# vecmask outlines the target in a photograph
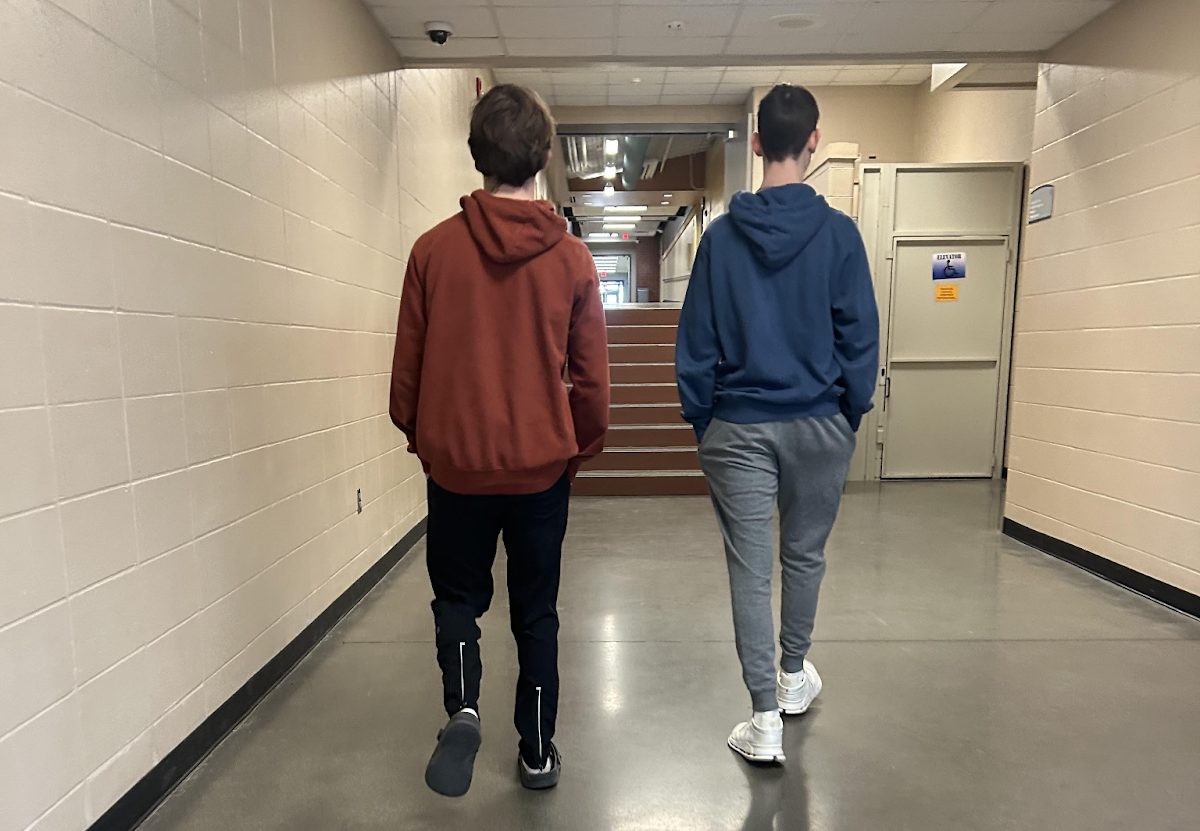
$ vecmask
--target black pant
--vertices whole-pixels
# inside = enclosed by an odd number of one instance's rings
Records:
[[[555,730],[559,685],[557,662],[558,617],[556,607],[560,576],[561,548],[567,525],[570,485],[567,474],[545,492],[528,495],[462,495],[449,492],[430,479],[428,485],[427,565],[435,597],[432,606],[436,630],[437,658],[442,671],[445,709],[450,716],[467,706],[477,711],[482,671],[477,620],[489,608],[493,593],[492,567],[501,533],[506,549],[511,628],[517,643],[519,668],[514,721],[521,738],[520,753],[531,767],[542,767],[549,756],[549,744]]]

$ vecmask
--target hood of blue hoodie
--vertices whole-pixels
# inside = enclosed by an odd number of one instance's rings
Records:
[[[745,237],[757,259],[770,270],[777,270],[791,262],[812,240],[829,220],[832,210],[823,197],[817,194],[813,188],[804,184],[791,184],[764,189],[756,193],[739,192],[731,200],[728,212],[735,227]]]

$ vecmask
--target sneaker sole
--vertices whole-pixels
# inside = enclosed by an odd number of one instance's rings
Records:
[[[473,766],[476,754],[481,744],[481,732],[478,727],[466,724],[454,724],[446,728],[426,769],[425,782],[431,790],[448,797],[458,797],[466,794],[470,787],[473,776]]]
[[[560,769],[556,769],[546,773],[540,773],[530,774],[525,771],[524,767],[518,759],[518,770],[521,783],[527,790],[547,790],[555,787],[559,784],[560,774]]]
[[[727,743],[729,747],[745,759],[752,762],[781,764],[787,761],[781,747],[777,754],[756,754],[750,753],[739,747],[731,739]]]

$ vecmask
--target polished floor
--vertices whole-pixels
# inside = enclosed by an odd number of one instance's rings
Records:
[[[750,767],[724,747],[728,731],[750,709],[734,650],[725,568],[711,507],[704,498],[599,498],[575,500],[563,570],[559,744],[565,759],[563,781],[555,792],[525,793],[515,777],[516,734],[510,722],[516,661],[502,595],[484,619],[483,745],[470,794],[458,801],[436,796],[422,784],[424,766],[442,721],[422,546],[417,548],[186,781],[142,827],[148,831],[423,829],[673,831],[677,829],[852,831],[1196,831],[1200,818],[1200,623],[1002,537],[997,531],[1002,493],[989,483],[896,483],[849,492],[833,536],[812,657],[825,679],[825,691],[810,713],[785,727],[786,768]]]

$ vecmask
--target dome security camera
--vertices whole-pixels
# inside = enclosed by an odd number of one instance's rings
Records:
[[[425,31],[432,42],[439,45],[444,45],[453,34],[453,27],[451,23],[444,21],[430,21],[425,23]]]

